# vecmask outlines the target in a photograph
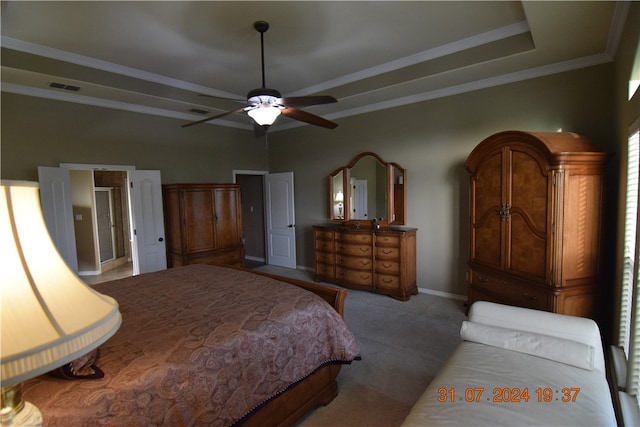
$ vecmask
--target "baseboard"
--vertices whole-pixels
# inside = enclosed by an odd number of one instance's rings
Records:
[[[463,301],[467,301],[467,296],[465,295],[461,295],[445,292],[439,291],[423,288],[418,287],[418,292],[433,295],[450,299],[458,300]]]
[[[260,257],[245,255],[244,259],[246,260],[253,261],[257,262],[266,263],[266,259],[264,257]]]
[[[90,276],[102,274],[100,270],[91,270],[93,271],[88,270],[84,270],[82,271],[78,271],[77,274],[79,276]]]

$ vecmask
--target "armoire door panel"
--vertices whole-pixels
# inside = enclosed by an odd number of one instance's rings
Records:
[[[216,241],[217,248],[227,247],[241,244],[241,231],[238,227],[238,222],[236,219],[239,214],[238,193],[236,189],[232,188],[217,188],[214,190],[215,198],[215,206],[216,210],[214,218]],[[225,212],[225,215],[218,215],[218,212]]]
[[[205,189],[201,190],[183,190],[183,203],[190,209],[183,209],[185,233],[186,250],[189,252],[196,252],[212,250],[216,248],[215,238],[214,221],[213,217],[214,213],[214,204],[213,195],[210,189]]]
[[[548,179],[541,167],[533,157],[525,153],[517,151],[511,151],[510,198],[506,201],[510,206],[511,210],[520,209],[530,222],[535,229],[540,230],[544,233],[546,229],[548,202]]]
[[[502,151],[498,150],[488,156],[475,172],[472,178],[472,197],[475,202],[472,208],[471,215],[472,226],[471,231],[472,237],[471,260],[501,269],[502,261],[502,222],[500,214],[503,203]]]
[[[502,268],[502,221],[497,211],[482,217],[482,221],[473,225],[472,232],[472,239],[473,244],[472,248],[471,261],[478,262],[497,268]]]
[[[476,218],[480,218],[488,212],[494,212],[496,206],[500,207],[503,203],[502,152],[496,152],[487,159],[478,169],[474,175],[473,180],[473,191],[476,202],[472,215]]]
[[[546,276],[546,270],[547,260],[546,253],[547,241],[544,234],[542,234],[532,228],[530,223],[525,216],[521,215],[517,212],[511,214],[509,218],[510,230],[510,234],[509,255],[506,268],[509,272],[526,276],[531,276],[544,280]]]

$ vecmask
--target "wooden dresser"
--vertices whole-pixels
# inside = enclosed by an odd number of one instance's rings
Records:
[[[338,284],[350,288],[370,291],[388,295],[400,300],[408,300],[411,295],[417,294],[416,279],[416,228],[394,226],[390,228],[378,229],[356,229],[354,226],[327,224],[314,226],[315,264],[315,273],[314,280]]]
[[[594,318],[598,317],[601,286],[601,245],[604,177],[607,155],[583,137],[572,133],[533,133],[510,131],[496,134],[484,140],[471,153],[464,164],[470,174],[470,258],[468,263],[469,305],[478,299],[560,313]]]
[[[243,266],[244,251],[243,247],[240,186],[236,184],[171,184],[163,186],[165,210],[165,226],[167,230],[168,266],[173,267],[199,263],[238,266]]]

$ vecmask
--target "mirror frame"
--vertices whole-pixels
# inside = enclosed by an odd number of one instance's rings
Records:
[[[407,210],[406,169],[402,168],[399,164],[392,162],[387,162],[374,152],[362,152],[353,158],[348,164],[333,171],[329,176],[329,218],[333,221],[347,223],[373,223],[373,220],[357,220],[349,218],[351,213],[350,204],[351,194],[350,187],[351,169],[355,166],[360,159],[366,156],[372,156],[381,164],[385,167],[386,175],[386,219],[381,223],[392,225],[405,225],[407,221]],[[335,205],[335,187],[334,182],[341,172],[342,173],[343,205],[343,217],[336,216]],[[398,176],[402,178],[402,182],[398,183],[395,182],[396,170],[398,171]],[[396,215],[396,210],[401,210],[402,214]],[[403,187],[395,187],[400,184]]]

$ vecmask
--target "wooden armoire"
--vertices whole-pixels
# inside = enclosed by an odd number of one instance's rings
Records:
[[[168,266],[173,267],[198,263],[236,266],[240,268],[243,264],[244,252],[240,184],[170,184],[163,187],[165,210],[165,226],[167,230]]]
[[[506,131],[488,137],[475,148],[464,163],[470,174],[470,257],[468,264],[468,303],[484,300],[566,314],[597,318],[601,291],[601,252],[604,178],[607,155],[585,138],[573,133],[535,133],[516,131]]]

